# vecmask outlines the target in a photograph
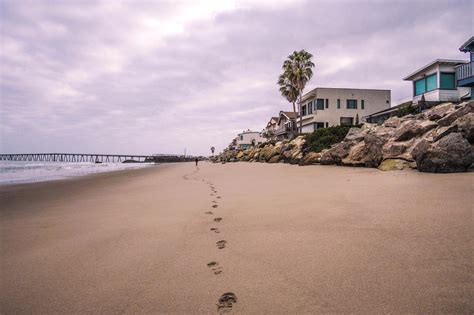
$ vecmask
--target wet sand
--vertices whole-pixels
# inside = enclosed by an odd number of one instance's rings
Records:
[[[252,163],[217,164],[201,163],[198,171],[192,162],[151,168],[95,175],[77,179],[24,185],[0,186],[1,250],[1,313],[212,313],[230,311],[240,313],[468,313],[474,312],[473,275],[473,193],[474,173],[456,174],[425,174],[412,171],[381,172],[373,169],[320,166],[303,167]]]

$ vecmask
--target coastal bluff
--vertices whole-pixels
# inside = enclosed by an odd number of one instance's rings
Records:
[[[291,140],[284,140],[276,142],[270,142],[243,150],[225,150],[210,160],[221,163],[243,161],[249,162],[286,163],[301,165],[311,165],[315,164],[370,167],[382,170],[398,170],[406,168],[412,168],[422,172],[442,173],[465,172],[473,167],[474,159],[474,100],[460,104],[444,103],[417,114],[411,114],[401,117],[393,116],[380,125],[365,123],[360,127],[354,127],[349,130],[343,140],[319,152],[312,151],[305,144],[308,137],[301,135]]]

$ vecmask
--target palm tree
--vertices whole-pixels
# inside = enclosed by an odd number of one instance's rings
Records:
[[[296,118],[297,116],[296,110],[296,106],[295,104],[298,99],[298,93],[299,93],[296,87],[292,85],[289,79],[283,74],[282,73],[279,77],[277,84],[280,86],[279,90],[282,96],[286,98],[288,102],[292,103],[293,105],[293,111],[295,115]]]
[[[281,82],[286,82],[299,92],[298,93],[297,98],[299,98],[299,112],[301,113],[303,91],[307,82],[311,79],[313,75],[312,68],[314,67],[314,63],[311,60],[313,56],[312,54],[303,50],[298,51],[294,51],[284,62],[282,68],[284,72],[280,77],[282,77],[285,79]],[[299,133],[303,132],[302,131],[302,117],[300,114],[299,123]]]

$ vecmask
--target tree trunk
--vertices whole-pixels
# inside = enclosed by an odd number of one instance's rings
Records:
[[[297,112],[296,111],[296,107],[295,103],[297,102],[293,102],[293,110],[295,117],[295,124],[296,122]],[[293,130],[293,125],[292,128]]]
[[[300,90],[299,95],[299,134],[302,134],[302,90]]]

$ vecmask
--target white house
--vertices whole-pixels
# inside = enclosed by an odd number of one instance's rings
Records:
[[[268,140],[275,140],[276,138],[275,132],[277,128],[278,124],[278,118],[280,117],[271,117],[263,131],[262,135]]]
[[[391,90],[369,89],[341,88],[323,88],[319,87],[310,91],[303,96],[301,109],[302,121],[302,133],[308,133],[312,132],[316,129],[339,125],[353,125],[362,122],[362,117],[391,107]],[[299,128],[299,119],[297,123]]]
[[[296,121],[298,117],[294,112],[280,111],[275,132],[275,136],[277,140],[290,139],[297,133]]]
[[[469,61],[461,60],[436,59],[432,62],[417,70],[404,78],[404,80],[413,82],[413,103],[417,103],[424,97],[425,101],[430,102],[459,102],[461,99],[470,97],[470,88],[457,86],[456,73],[456,68],[457,66],[469,63]]]
[[[250,148],[248,147],[258,145],[266,141],[266,139],[262,137],[261,133],[249,130],[245,131],[241,132],[243,133],[239,133],[236,139],[236,147],[243,149]]]

